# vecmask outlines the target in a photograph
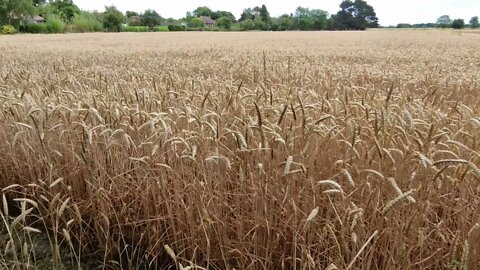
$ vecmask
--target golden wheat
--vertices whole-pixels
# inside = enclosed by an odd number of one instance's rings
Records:
[[[38,236],[47,240],[54,267],[126,269],[302,269],[427,269],[480,268],[478,233],[480,198],[480,95],[480,72],[477,35],[452,35],[450,31],[381,31],[358,32],[282,33],[178,33],[27,35],[1,38],[0,47],[0,186],[2,195],[0,240],[7,254],[0,256],[0,267],[19,269],[26,265],[38,265]]]

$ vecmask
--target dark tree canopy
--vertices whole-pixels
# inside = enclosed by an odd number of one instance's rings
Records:
[[[249,20],[249,19],[253,21],[253,19],[254,21],[256,16],[255,13],[252,8],[246,8],[248,9],[244,9],[239,19],[240,22],[245,20]]]
[[[271,19],[271,18],[270,14],[266,6],[265,5],[261,5],[263,6],[260,8],[259,14],[261,18],[262,21],[266,23],[270,23]]]
[[[461,29],[465,28],[465,23],[463,19],[456,19],[454,20],[453,20],[452,24],[452,28],[457,29]]]
[[[260,6],[262,7],[257,6],[253,8],[250,8],[244,9],[238,21],[240,22],[249,19],[253,20],[251,21],[260,20],[266,24],[270,24],[271,22],[271,17],[267,7],[264,5]]]
[[[202,16],[211,17],[213,12],[211,9],[205,6],[201,7],[199,7],[193,11],[193,16],[198,17]]]
[[[363,30],[367,28],[375,28],[379,26],[377,17],[373,7],[369,5],[366,1],[360,0],[350,1],[352,0],[344,0],[340,5],[341,10],[333,17],[333,22],[329,23],[336,29],[344,29]]]
[[[116,7],[112,5],[113,6],[106,6],[103,15],[103,23],[104,27],[107,31],[118,32],[121,30],[121,26],[125,21],[125,17],[122,12],[119,11]]]
[[[216,20],[220,18],[225,17],[229,18],[232,22],[235,22],[236,20],[235,16],[230,12],[226,11],[219,11],[221,10],[213,12],[212,12],[210,16],[213,20]]]
[[[52,1],[48,4],[50,5],[52,14],[59,16],[63,21],[67,22],[71,22],[75,16],[81,13],[80,9],[74,4],[72,0],[54,0],[56,1]]]
[[[125,18],[130,18],[135,16],[139,16],[139,14],[137,12],[133,11],[126,11],[125,16],[127,17]]]
[[[160,24],[162,20],[161,16],[154,10],[152,9],[148,9],[140,16],[142,24],[143,25],[152,28]]]
[[[477,16],[475,16],[471,18],[469,22],[471,28],[478,28],[480,26],[479,21],[479,17]]]

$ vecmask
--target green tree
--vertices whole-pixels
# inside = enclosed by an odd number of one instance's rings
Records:
[[[159,25],[162,19],[160,15],[154,10],[150,9],[148,9],[140,16],[142,24],[142,25],[147,26],[151,28],[155,27],[155,26]]]
[[[337,13],[336,20],[340,20],[336,24],[342,29],[347,29],[364,30],[367,28],[375,28],[379,26],[377,17],[373,7],[363,0],[357,0],[353,1],[349,0],[344,0],[340,5],[341,10]]]
[[[479,17],[477,16],[475,16],[471,18],[469,22],[471,28],[478,28],[480,26],[479,21]]]
[[[233,22],[237,21],[236,20],[235,16],[230,12],[226,11],[215,11],[214,13],[213,11],[210,17],[214,20],[216,20],[222,17],[228,17]]]
[[[334,16],[332,16],[334,21],[327,22],[327,27],[334,27],[334,29],[338,29],[342,30],[347,29],[360,30],[364,30],[367,28],[375,28],[379,26],[377,17],[373,7],[365,1],[361,0],[350,1],[352,0],[344,0],[340,5],[341,10]]]
[[[452,22],[451,18],[447,15],[443,15],[438,18],[436,23],[437,25],[437,27],[446,28],[451,26]]]
[[[143,26],[142,20],[140,16],[133,16],[131,17],[126,20],[128,25],[131,26]]]
[[[201,28],[205,26],[205,22],[202,19],[198,18],[193,18],[187,22],[187,26],[191,28]]]
[[[233,24],[234,23],[230,17],[229,17],[223,16],[225,17],[218,18],[216,21],[216,26],[225,29],[230,30]]]
[[[282,31],[289,30],[293,30],[295,25],[295,22],[293,16],[286,14],[284,14],[278,18],[278,30]]]
[[[261,18],[264,23],[269,24],[271,20],[270,14],[266,6],[264,5],[262,5],[262,8],[261,6],[259,14]]]
[[[105,30],[113,32],[119,32],[121,29],[122,25],[125,21],[125,17],[122,12],[119,11],[116,7],[112,5],[113,6],[106,6],[103,15],[103,25]]]
[[[125,15],[126,17],[126,18],[130,19],[130,18],[135,16],[139,16],[139,14],[137,12],[133,11],[126,11]]]
[[[207,17],[211,17],[213,12],[212,11],[211,9],[205,6],[201,7],[199,7],[193,11],[193,16],[196,17],[206,16]]]
[[[255,29],[255,24],[253,20],[251,19],[247,19],[240,22],[240,26],[241,30],[246,31]]]
[[[304,30],[323,30],[327,28],[327,19],[328,13],[322,10],[316,9],[309,10],[309,8],[297,7],[295,14],[295,22],[297,29]]]
[[[9,24],[18,27],[20,22],[24,20],[26,16],[33,14],[34,10],[32,0],[0,0],[0,24]]]
[[[452,24],[452,28],[457,29],[461,29],[465,28],[465,23],[463,19],[456,19],[454,20],[453,20]]]
[[[241,22],[249,19],[253,21],[255,20],[256,16],[253,11],[252,8],[246,8],[248,9],[244,9],[239,19],[239,22]]]
[[[71,22],[75,16],[81,13],[80,9],[74,4],[72,0],[54,0],[56,1],[51,1],[48,5],[50,9],[49,11],[54,15],[56,15],[61,19],[66,22]]]
[[[262,17],[257,17],[254,21],[255,29],[260,30],[268,30],[268,25],[260,18]]]

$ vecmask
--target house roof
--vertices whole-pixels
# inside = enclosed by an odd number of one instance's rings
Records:
[[[36,15],[38,16],[34,16],[33,19],[35,22],[43,22],[47,20],[43,17],[41,16]]]
[[[206,24],[215,24],[216,21],[212,19],[209,17],[205,16],[201,16],[200,19],[202,19],[205,23]]]

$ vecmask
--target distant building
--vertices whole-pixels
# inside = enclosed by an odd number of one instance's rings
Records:
[[[209,17],[205,16],[201,16],[200,19],[202,19],[207,27],[211,27],[215,25],[216,21],[212,19]]]
[[[46,22],[46,19],[44,17],[40,16],[36,15],[38,16],[31,17],[27,17],[26,20],[29,23],[35,24],[42,23]]]

